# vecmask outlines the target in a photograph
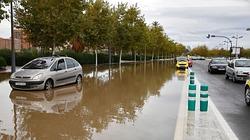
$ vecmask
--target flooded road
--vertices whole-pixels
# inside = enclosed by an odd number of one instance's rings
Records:
[[[113,66],[110,69],[104,66],[98,67],[98,70],[90,67],[84,67],[84,77],[82,85],[72,85],[56,88],[50,91],[35,91],[31,92],[11,90],[8,81],[9,74],[0,74],[0,139],[3,140],[10,138],[17,139],[38,139],[36,140],[76,139],[112,140],[113,139],[125,140],[129,139],[133,140],[144,139],[142,140],[163,139],[173,139],[181,94],[185,78],[186,78],[186,73],[182,71],[176,71],[173,64],[159,62],[152,64],[135,64],[125,65],[119,68],[119,66]]]

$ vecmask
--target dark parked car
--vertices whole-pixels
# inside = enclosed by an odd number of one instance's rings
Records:
[[[215,58],[211,60],[208,65],[208,72],[212,73],[215,72],[223,72],[225,73],[227,65],[228,65],[228,61],[226,59],[222,58]]]

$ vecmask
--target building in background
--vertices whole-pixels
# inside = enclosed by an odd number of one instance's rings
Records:
[[[27,49],[32,47],[32,46],[27,40],[25,33],[21,30],[15,29],[14,32],[14,42],[16,51],[19,51],[23,49]],[[0,49],[11,49],[11,38],[1,38],[0,36]]]

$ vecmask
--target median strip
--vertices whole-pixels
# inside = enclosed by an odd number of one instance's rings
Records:
[[[208,108],[207,112],[200,111],[200,102],[198,101],[201,101],[200,94],[200,87],[201,85],[199,81],[195,78],[195,83],[197,87],[196,98],[196,106],[195,111],[188,111],[187,100],[188,102],[188,79],[184,82],[186,83],[183,87],[182,93],[181,96],[181,101],[179,107],[179,111],[176,126],[174,138],[176,140],[193,140],[208,139],[229,140],[238,140],[238,138],[234,133],[223,117],[214,104],[211,98],[209,97],[207,98],[208,102]]]

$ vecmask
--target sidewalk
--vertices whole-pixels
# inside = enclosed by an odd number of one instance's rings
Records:
[[[224,119],[212,101],[211,98],[208,98],[208,102],[209,104],[208,108],[208,112],[200,112],[200,96],[199,98],[200,90],[200,84],[198,80],[194,81],[197,87],[196,94],[196,111],[188,111],[187,107],[188,97],[188,88],[189,80],[187,77],[186,85],[185,85],[182,93],[181,102],[179,109],[179,115],[178,115],[176,128],[175,135],[175,140],[238,140],[237,136],[234,133]]]

